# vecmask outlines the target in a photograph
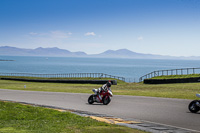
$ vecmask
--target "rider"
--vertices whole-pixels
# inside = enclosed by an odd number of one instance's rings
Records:
[[[98,89],[94,89],[92,90],[96,93],[94,94],[98,94],[102,92],[100,91],[108,91],[106,90],[110,89],[111,85],[112,85],[111,81],[108,81],[108,82]]]

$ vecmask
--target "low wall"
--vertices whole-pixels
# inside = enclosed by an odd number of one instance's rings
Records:
[[[196,77],[194,78],[188,78],[174,79],[144,79],[144,83],[147,84],[160,84],[175,83],[187,83],[200,82],[200,77]]]
[[[108,82],[108,80],[68,80],[52,79],[31,79],[15,78],[0,78],[2,80],[11,80],[20,81],[35,82],[41,82],[56,83],[70,83],[85,84],[104,84]],[[109,80],[111,81],[113,85],[117,85],[117,80]]]

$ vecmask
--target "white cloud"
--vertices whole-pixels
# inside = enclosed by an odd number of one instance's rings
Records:
[[[44,33],[40,33],[30,32],[29,35],[39,38],[40,37],[52,39],[68,39],[70,36],[71,35],[73,34],[70,32],[65,32],[57,30],[56,31],[52,31]]]
[[[139,39],[137,40],[142,41],[143,39],[143,37],[141,36],[137,38]]]
[[[33,35],[37,35],[39,33],[31,32],[28,34]]]
[[[97,35],[93,32],[89,32],[85,33],[85,36],[93,36]]]
[[[50,37],[58,39],[65,39],[69,38],[69,35],[73,34],[71,32],[67,33],[57,30],[58,31],[51,31],[49,35]]]
[[[54,31],[42,32],[34,33],[36,32],[30,32],[27,37],[28,37],[27,39],[33,44],[37,47],[41,46],[42,47],[50,47],[61,46],[66,44],[66,41],[69,41],[69,37],[70,38],[72,34],[71,32],[67,32],[58,30],[52,30]]]

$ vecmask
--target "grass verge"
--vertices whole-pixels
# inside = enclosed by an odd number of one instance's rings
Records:
[[[159,76],[151,78],[152,79],[175,79],[188,78],[193,78],[200,77],[200,74],[190,74],[186,75],[167,75]]]
[[[161,97],[169,98],[190,99],[196,99],[195,93],[199,93],[200,89],[200,83],[186,83],[166,84],[150,84],[136,83],[132,83],[118,82],[118,85],[114,85],[111,87],[114,95],[125,95],[140,96]],[[97,88],[101,87],[101,85],[91,84],[76,84],[56,83],[44,83],[28,82],[14,81],[4,80],[0,80],[0,89],[6,89],[36,91],[42,91],[59,92],[80,93],[93,93],[92,90],[93,88]],[[26,87],[23,86],[26,85]]]
[[[40,132],[45,133],[91,133],[95,132],[100,133],[108,133],[106,132],[115,133],[143,133],[145,132],[125,127],[116,125],[108,124],[103,122],[99,122],[95,120],[89,118],[83,117],[73,114],[69,112],[60,112],[55,110],[43,108],[41,107],[35,107],[27,105],[24,105],[17,103],[6,102],[0,101],[0,132],[3,133],[40,133]]]

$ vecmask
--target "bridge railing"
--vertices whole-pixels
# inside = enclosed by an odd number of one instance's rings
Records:
[[[111,78],[118,79],[124,81],[125,81],[125,78],[123,77],[115,76],[107,74],[101,73],[73,73],[57,74],[40,74],[24,73],[0,73],[0,76],[9,76],[24,77],[33,77],[48,78]]]
[[[144,79],[151,78],[159,76],[167,75],[165,76],[172,75],[182,75],[195,74],[199,74],[200,72],[200,68],[180,68],[182,69],[178,69],[162,70],[154,71],[143,76],[139,78],[139,82],[142,82]]]

